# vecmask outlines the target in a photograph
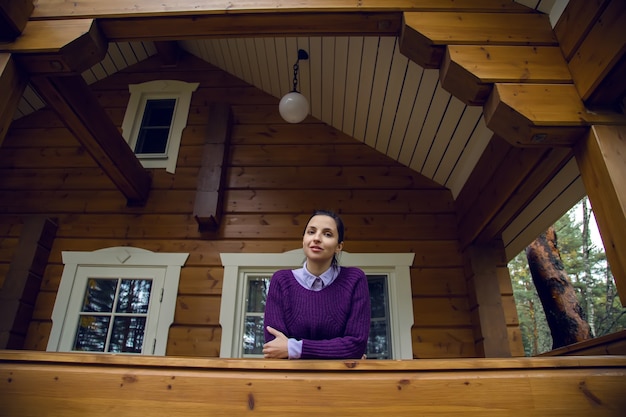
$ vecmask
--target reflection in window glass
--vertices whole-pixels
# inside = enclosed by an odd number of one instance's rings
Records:
[[[391,342],[390,325],[388,303],[388,294],[387,281],[388,277],[385,275],[368,275],[368,280],[371,305],[371,323],[366,355],[371,359],[389,359],[392,357],[391,352]]]
[[[247,286],[244,320],[244,331],[243,340],[244,356],[255,356],[262,355],[262,349],[264,341],[264,332],[263,317],[269,286],[270,276],[262,276],[257,275],[248,277],[247,282]]]
[[[142,353],[149,304],[152,287],[152,279],[88,278],[83,305],[80,315],[73,350],[80,351],[128,353]]]

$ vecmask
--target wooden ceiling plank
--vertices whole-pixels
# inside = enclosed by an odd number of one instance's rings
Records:
[[[59,116],[81,144],[91,155],[127,199],[130,205],[140,205],[146,202],[150,190],[151,178],[148,171],[144,169],[114,124],[99,103],[87,84],[80,75],[52,76],[39,76],[31,77],[31,83],[40,95]]]
[[[450,45],[446,49],[441,68],[440,78],[445,89],[449,91],[465,103],[471,105],[483,105],[490,94],[493,83],[572,83],[572,78],[566,62],[562,56],[558,47],[545,46],[508,46],[486,45]]]
[[[592,124],[609,125],[620,125],[626,123],[626,116],[612,111],[593,112],[586,109],[573,84],[504,84],[496,83],[489,98],[484,107],[484,113],[487,125],[490,129],[516,146],[571,146],[581,138]]]
[[[0,0],[0,42],[5,41],[11,41],[20,36],[34,8],[33,1],[31,0]]]
[[[575,155],[585,187],[592,206],[604,245],[606,254],[616,285],[619,294],[626,294],[626,252],[622,249],[626,247],[626,195],[626,124],[619,126],[593,126],[586,137],[575,147]],[[626,306],[626,297],[622,297],[622,304]]]
[[[613,0],[608,5],[575,52],[569,62],[569,68],[581,98],[585,101],[592,95],[604,79],[626,54],[626,37],[625,33],[626,21],[626,2],[622,0]]]
[[[310,13],[292,14],[281,13],[271,14],[180,16],[156,17],[149,18],[141,17],[99,20],[100,27],[108,39],[112,41],[153,40],[176,40],[211,37],[311,36],[322,35],[359,35],[396,36],[401,30],[401,13]]]
[[[12,55],[8,53],[0,53],[0,89],[3,93],[0,96],[0,147],[3,142],[24,91],[28,82],[28,77],[17,65]]]
[[[553,46],[559,45],[554,35],[547,15],[539,14],[466,13],[438,12],[408,12],[403,14],[403,21],[401,33],[401,51],[408,57],[426,68],[439,68],[444,54],[443,46],[452,44],[459,45],[520,45]]]
[[[362,0],[358,2],[351,0],[285,0],[281,1],[271,0],[264,0],[225,2],[221,0],[207,0],[200,2],[196,0],[177,0],[175,4],[159,2],[152,0],[134,0],[131,5],[127,0],[109,0],[101,2],[70,2],[63,0],[38,0],[32,16],[39,19],[93,17],[124,17],[140,15],[147,16],[165,15],[170,16],[185,14],[224,14],[289,12],[309,10],[332,12],[364,12],[368,11],[377,12],[408,10],[423,10],[442,11],[446,10],[518,12],[533,12],[533,10],[515,2],[503,0]]]

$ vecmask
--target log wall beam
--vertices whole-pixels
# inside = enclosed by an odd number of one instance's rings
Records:
[[[593,126],[584,139],[576,146],[575,151],[576,158],[587,193],[591,203],[604,245],[607,258],[613,274],[618,292],[621,296],[622,304],[626,306],[626,238],[626,171],[626,124],[622,126]]]
[[[108,45],[106,40],[102,35],[94,19],[76,19],[74,20],[48,21],[29,21],[20,37],[11,43],[0,44],[0,52],[6,52],[13,53],[17,61],[24,70],[31,74],[47,74],[80,73],[99,62],[105,57]]]
[[[484,107],[484,116],[488,127],[497,134],[516,146],[573,146],[588,130],[592,124],[613,125],[626,124],[626,115],[612,111],[590,111],[584,105],[574,85],[570,84],[495,84],[492,92]]]
[[[233,118],[231,107],[227,104],[211,103],[209,107],[210,121],[203,146],[201,167],[198,175],[193,214],[201,232],[215,231],[219,228],[222,212],[224,193],[223,189],[226,180],[227,156],[226,158],[232,128]]]
[[[468,105],[484,105],[491,92],[494,83],[572,84],[572,79],[565,60],[562,56],[558,47],[554,46],[545,47],[541,46],[463,45],[450,45],[445,49],[445,53],[441,67],[440,76],[442,86],[448,91],[453,92],[455,96]]]

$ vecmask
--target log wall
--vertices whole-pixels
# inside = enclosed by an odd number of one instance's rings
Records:
[[[0,285],[13,257],[24,219],[32,214],[57,218],[58,228],[24,348],[45,351],[51,324],[50,317],[63,268],[61,251],[89,251],[107,247],[128,245],[158,252],[190,252],[190,257],[182,269],[175,318],[169,337],[167,355],[218,357],[220,344],[219,315],[223,274],[219,254],[223,252],[257,252],[278,253],[301,247],[301,233],[313,208],[329,208],[340,212],[346,225],[346,252],[416,252],[411,274],[415,326],[412,331],[414,358],[476,357],[476,330],[466,278],[467,261],[460,251],[453,200],[449,191],[360,142],[312,118],[296,126],[283,122],[278,113],[277,99],[192,56],[185,54],[177,67],[161,67],[158,57],[149,58],[91,86],[114,123],[120,127],[129,97],[128,84],[160,79],[176,79],[201,84],[192,97],[188,126],[184,131],[175,175],[152,169],[153,184],[145,207],[127,207],[125,199],[51,110],[44,109],[14,122],[0,150]],[[215,101],[232,105],[234,123],[228,157],[223,219],[217,232],[200,233],[192,215],[203,140],[211,116],[206,109]],[[502,290],[513,355],[524,355],[517,329],[517,315],[510,288],[505,282]]]

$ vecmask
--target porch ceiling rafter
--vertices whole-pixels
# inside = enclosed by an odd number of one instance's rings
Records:
[[[118,130],[99,103],[80,74],[84,71],[102,60],[106,53],[107,44],[93,19],[76,19],[55,21],[29,21],[22,34],[15,42],[1,46],[3,50],[12,53],[18,66],[30,75],[31,84],[51,108],[55,111],[81,144],[91,155],[131,204],[144,204],[149,193],[151,179],[148,171],[144,169]]]

